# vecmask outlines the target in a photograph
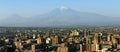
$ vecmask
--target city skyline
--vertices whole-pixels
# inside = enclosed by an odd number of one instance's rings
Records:
[[[120,6],[120,1],[118,0],[74,0],[0,0],[0,52],[120,52],[120,14],[120,9],[119,4]]]

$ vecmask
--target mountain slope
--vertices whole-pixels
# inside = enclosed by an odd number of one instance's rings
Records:
[[[58,8],[54,10],[49,13],[37,16],[36,16],[31,19],[30,18],[31,24],[33,22],[35,24],[48,25],[48,26],[51,25],[76,25],[91,24],[98,24],[107,23],[109,19],[110,21],[111,19],[109,17],[94,13],[80,12],[74,10],[67,8],[69,9],[62,9],[62,10]]]

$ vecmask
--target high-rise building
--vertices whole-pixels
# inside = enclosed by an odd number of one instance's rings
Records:
[[[95,33],[94,40],[93,39],[93,44],[98,44],[98,35],[99,34]]]
[[[84,37],[86,37],[87,36],[86,29],[84,32]]]
[[[31,52],[35,52],[35,45],[33,45],[35,44],[31,45]]]
[[[91,51],[94,52],[98,52],[99,48],[99,45],[97,44],[92,44],[91,47]]]
[[[41,44],[42,42],[41,43],[41,38],[39,37],[35,40],[37,40],[37,44]]]
[[[91,44],[92,42],[91,38],[90,37],[86,37],[86,44]]]
[[[107,41],[111,41],[111,34],[109,32],[107,36]]]
[[[49,44],[51,40],[51,38],[49,37],[47,38],[46,39],[46,44]]]
[[[80,52],[83,52],[83,47],[81,43],[80,46]]]
[[[59,43],[58,42],[58,37],[56,36],[55,35],[52,39],[52,43],[55,44]]]
[[[91,44],[86,44],[86,52],[91,52]]]
[[[37,38],[36,37],[35,33],[34,35],[33,33],[33,39]]]

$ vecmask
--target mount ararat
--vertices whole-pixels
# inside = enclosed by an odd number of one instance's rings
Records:
[[[17,15],[13,15],[5,19],[0,21],[0,26],[29,26],[33,27],[48,26],[65,26],[80,25],[99,25],[112,24],[119,24],[118,22],[120,21],[118,20],[113,20],[111,17],[102,15],[95,13],[81,12],[74,10],[70,8],[62,7],[58,8],[57,8],[53,10],[52,11],[45,14],[35,16],[27,18]]]

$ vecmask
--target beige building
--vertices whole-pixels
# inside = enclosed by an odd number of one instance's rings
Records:
[[[97,44],[92,44],[91,47],[91,51],[94,52],[98,52],[99,48],[99,45]]]
[[[73,30],[71,34],[69,35],[72,36],[78,36],[79,34],[79,33],[77,30]]]
[[[14,41],[14,43],[17,49],[18,48],[20,49],[23,48],[22,42],[20,41]]]
[[[31,52],[35,52],[35,45],[31,45]]]
[[[80,52],[83,52],[83,47],[81,43],[80,46]]]
[[[25,41],[27,44],[31,43],[31,41],[32,40],[28,39]]]
[[[35,40],[37,40],[37,44],[41,44],[42,42],[40,37],[39,37]]]
[[[59,48],[58,46],[57,52],[68,52],[68,46],[67,48],[63,42]]]
[[[52,42],[53,44],[57,44],[58,42],[58,37],[56,36],[52,38]]]

